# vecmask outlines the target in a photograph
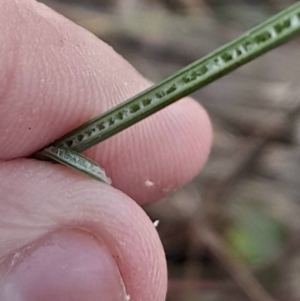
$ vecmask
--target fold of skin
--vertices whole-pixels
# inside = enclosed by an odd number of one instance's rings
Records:
[[[48,299],[73,301],[116,300],[126,300],[130,294],[131,301],[163,301],[166,293],[167,276],[165,258],[159,238],[151,222],[139,206],[157,200],[190,180],[199,172],[207,158],[211,142],[211,128],[207,114],[198,104],[187,98],[167,108],[108,140],[88,150],[86,154],[105,168],[108,175],[113,180],[113,187],[99,183],[63,166],[22,158],[47,145],[67,132],[149,86],[149,82],[143,78],[124,60],[109,47],[94,36],[43,5],[31,0],[1,0],[0,5],[0,214],[0,301],[47,300],[44,294],[47,290],[54,293]],[[85,290],[90,292],[88,296],[79,297]],[[33,285],[40,280],[39,289]]]

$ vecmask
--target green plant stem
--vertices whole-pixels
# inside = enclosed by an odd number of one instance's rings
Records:
[[[283,11],[251,30],[247,32],[237,39],[220,48],[201,59],[189,65],[173,75],[158,84],[151,87],[143,92],[99,116],[82,125],[56,141],[51,145],[36,153],[32,157],[42,160],[48,160],[61,163],[88,175],[93,178],[102,181],[111,182],[106,176],[104,170],[94,162],[78,153],[83,151],[114,135],[123,130],[160,110],[183,97],[190,94],[195,91],[270,50],[280,45],[295,35],[300,32],[300,2]]]
[[[265,22],[244,34],[240,37],[210,54],[186,67],[163,81],[101,115],[84,124],[53,143],[54,146],[70,149],[77,152],[81,152],[110,137],[185,96],[208,84],[224,75],[275,47],[283,43],[300,31],[300,4],[298,3],[281,12]]]

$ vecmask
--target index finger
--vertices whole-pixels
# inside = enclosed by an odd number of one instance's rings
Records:
[[[55,140],[76,127],[149,86],[148,82],[143,78],[123,59],[107,45],[88,32],[54,12],[45,6],[34,1],[7,1],[0,2],[0,126],[2,134],[0,138],[0,159],[10,159],[27,156]],[[199,172],[207,157],[210,145],[211,135],[210,124],[206,113],[197,103],[186,99],[164,110],[106,141],[88,151],[87,155],[101,164],[112,179],[114,186],[122,190],[142,204],[157,199],[188,181]]]

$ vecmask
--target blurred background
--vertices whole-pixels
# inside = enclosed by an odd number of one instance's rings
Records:
[[[160,219],[158,230],[166,252],[169,271],[169,284],[168,301],[272,301],[276,300],[295,301],[300,300],[300,84],[300,39],[298,38],[252,62],[193,95],[208,111],[214,127],[214,139],[211,155],[203,172],[196,177],[194,181],[164,200],[145,209],[153,220]],[[44,0],[43,2],[87,29],[111,45],[145,76],[155,82],[160,80],[259,23],[280,10],[297,1],[279,0],[92,0]]]

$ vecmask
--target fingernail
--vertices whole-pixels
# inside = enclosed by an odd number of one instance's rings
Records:
[[[39,243],[39,246],[23,253],[17,263],[11,262],[11,267],[9,272],[5,279],[4,284],[0,292],[0,301],[55,301],[59,300],[76,301],[97,301],[101,300],[110,301],[123,301],[129,299],[126,295],[124,283],[122,279],[116,263],[106,247],[100,241],[90,234],[75,230],[63,230],[63,231],[51,234],[51,236]]]

